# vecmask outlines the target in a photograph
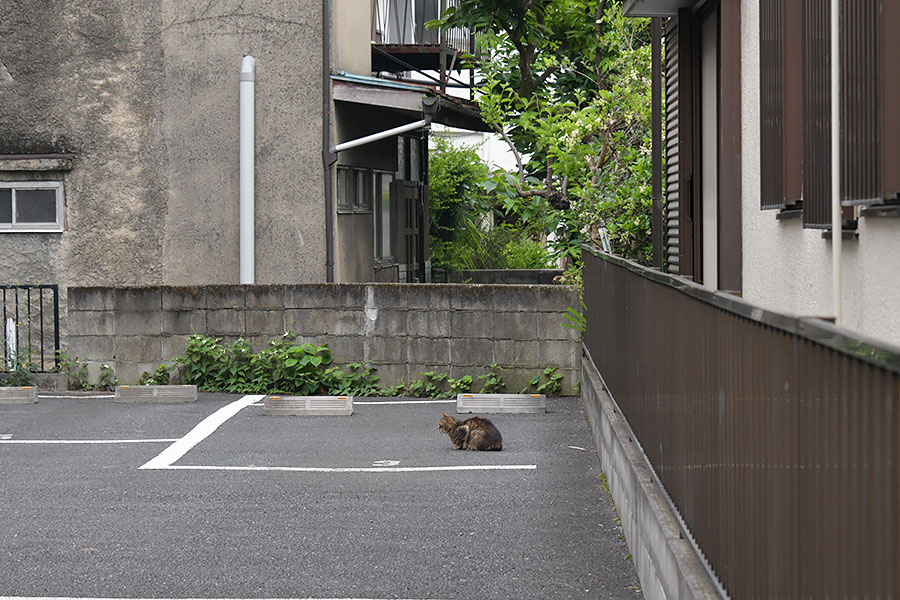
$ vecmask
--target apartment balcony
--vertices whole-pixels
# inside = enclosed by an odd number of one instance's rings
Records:
[[[460,70],[460,57],[474,52],[474,37],[468,29],[455,28],[448,31],[426,28],[426,22],[438,18],[445,9],[458,4],[458,0],[376,0],[373,4],[372,55],[372,72],[399,74],[414,71],[432,71],[438,73],[438,82],[442,88],[452,84],[450,72]]]

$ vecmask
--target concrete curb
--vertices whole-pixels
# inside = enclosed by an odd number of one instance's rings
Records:
[[[630,436],[630,431],[619,410],[604,388],[601,378],[585,348],[582,364],[582,400],[593,439],[616,506],[642,587],[644,596],[649,600],[663,600],[669,598],[715,600],[725,597],[695,552],[690,541],[685,538],[675,514],[670,507],[664,492],[656,483],[641,450]]]

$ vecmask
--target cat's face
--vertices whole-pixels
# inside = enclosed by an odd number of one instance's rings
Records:
[[[451,416],[444,413],[442,413],[442,417],[437,427],[437,429],[443,432],[448,433],[458,424],[457,420]]]

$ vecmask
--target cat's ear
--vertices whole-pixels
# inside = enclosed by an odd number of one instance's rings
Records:
[[[451,418],[447,414],[442,412],[442,417],[447,418]]]

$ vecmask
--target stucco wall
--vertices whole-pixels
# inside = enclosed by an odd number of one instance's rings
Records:
[[[493,362],[500,366],[509,391],[517,392],[542,368],[556,365],[564,376],[564,393],[573,394],[580,370],[580,336],[573,330],[562,326],[566,309],[578,304],[577,290],[564,286],[531,286],[428,284],[309,284],[288,286],[223,286],[114,288],[73,288],[69,290],[68,320],[69,330],[63,345],[68,354],[89,364],[94,373],[101,362],[111,364],[122,383],[135,383],[141,372],[154,370],[156,366],[183,353],[190,334],[205,334],[231,341],[239,337],[247,338],[257,351],[287,330],[298,335],[301,341],[319,344],[327,341],[338,364],[366,360],[375,366],[383,384],[391,385],[409,381],[423,371],[447,372],[452,377],[485,374]]]
[[[371,75],[371,37],[373,5],[371,0],[332,0],[333,45],[332,62],[333,70],[363,75]],[[361,39],[367,43],[362,45],[357,42]]]
[[[742,32],[743,204],[743,296],[750,302],[772,310],[803,316],[829,317],[833,315],[831,242],[822,238],[821,230],[803,229],[800,218],[777,221],[775,211],[760,211],[760,133],[759,22],[759,0],[745,0],[742,4]],[[900,273],[894,264],[900,238],[900,219],[862,217],[859,226],[859,241],[843,241],[843,317],[842,326],[880,341],[900,346],[900,320],[896,308],[900,303]]]
[[[20,272],[49,273],[61,286],[86,285],[235,283],[239,280],[238,216],[238,75],[242,55],[253,54],[258,59],[256,89],[257,281],[282,283],[324,280],[324,211],[321,164],[321,2],[317,0],[263,0],[247,5],[237,0],[195,4],[164,0],[88,0],[81,2],[11,0],[5,4],[0,27],[0,154],[74,152],[74,168],[64,176],[67,226],[64,234],[0,235],[0,254],[34,258],[16,261],[15,270],[0,261],[0,280],[9,281]],[[58,255],[58,267],[47,266]]]

